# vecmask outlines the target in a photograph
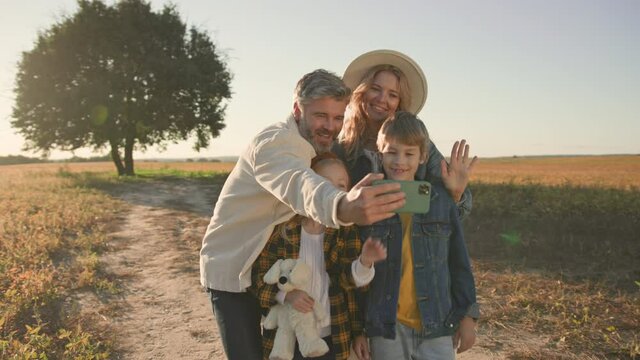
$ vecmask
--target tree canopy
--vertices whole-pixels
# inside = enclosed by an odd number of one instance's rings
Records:
[[[25,149],[39,151],[46,155],[52,149],[73,150],[88,146],[98,150],[108,147],[119,174],[134,175],[133,149],[143,150],[150,146],[165,147],[167,143],[195,138],[194,149],[199,150],[208,147],[211,137],[217,137],[224,127],[225,101],[231,97],[230,83],[232,77],[221,54],[206,32],[193,27],[188,29],[173,6],[167,6],[155,13],[145,0],[122,0],[110,6],[100,1],[79,0],[79,10],[40,33],[33,49],[23,53],[19,64],[15,90],[16,96],[12,124],[26,139]]]

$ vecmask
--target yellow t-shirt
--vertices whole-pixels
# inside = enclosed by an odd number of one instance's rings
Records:
[[[422,327],[420,312],[418,307],[413,270],[413,263],[411,237],[412,217],[412,213],[401,213],[400,217],[402,224],[403,236],[402,241],[401,274],[397,315],[397,320],[407,326],[420,331]]]

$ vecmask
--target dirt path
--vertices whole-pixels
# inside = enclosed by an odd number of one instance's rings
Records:
[[[199,284],[198,253],[202,236],[210,218],[213,203],[221,184],[206,184],[196,181],[175,180],[149,183],[131,183],[118,188],[114,195],[127,203],[129,208],[120,217],[116,232],[110,234],[110,250],[100,260],[105,266],[104,271],[114,278],[123,291],[116,296],[99,298],[91,294],[83,294],[83,309],[93,309],[97,314],[96,319],[106,324],[115,336],[116,352],[112,357],[120,359],[223,359],[224,355],[208,297]]]
[[[81,295],[79,299],[85,312],[93,312],[95,319],[115,334],[116,352],[112,357],[119,359],[225,359],[224,354],[207,294],[203,292],[199,284],[198,253],[202,236],[210,218],[212,207],[222,184],[185,180],[124,184],[113,194],[127,203],[129,208],[121,216],[116,231],[110,235],[110,250],[100,259],[105,265],[104,271],[112,276],[123,291],[117,295],[100,298],[91,293]],[[499,355],[476,346],[472,352],[465,353],[460,359],[497,359]]]

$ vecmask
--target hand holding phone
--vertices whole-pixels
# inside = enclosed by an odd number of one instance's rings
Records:
[[[377,180],[372,183],[373,185],[396,182],[401,184],[401,191],[405,193],[406,197],[406,202],[404,206],[394,211],[397,213],[425,213],[429,212],[431,192],[431,184],[426,181],[414,181],[392,180]]]

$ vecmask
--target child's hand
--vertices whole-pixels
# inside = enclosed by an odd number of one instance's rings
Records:
[[[464,139],[460,142],[456,141],[452,148],[450,161],[448,165],[444,159],[441,162],[442,179],[446,188],[456,202],[460,201],[463,193],[469,181],[470,176],[478,159],[476,155],[469,162],[469,146]]]
[[[471,317],[465,316],[462,320],[458,329],[454,336],[453,341],[454,349],[457,349],[457,353],[461,353],[471,348],[474,344],[476,339],[475,322]]]
[[[290,304],[298,311],[302,313],[306,313],[312,311],[314,305],[314,301],[304,290],[295,289],[285,294],[285,302]]]
[[[370,236],[363,245],[362,250],[360,257],[360,262],[365,266],[369,268],[376,262],[386,259],[387,255],[387,251],[386,247],[382,244],[380,240],[373,240]]]
[[[355,337],[352,344],[353,350],[355,354],[359,360],[370,360],[370,354],[369,345],[367,339],[364,335],[360,335]]]

